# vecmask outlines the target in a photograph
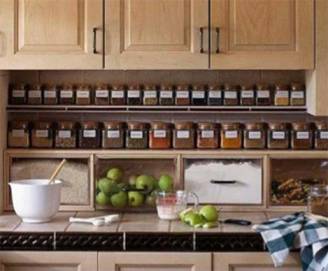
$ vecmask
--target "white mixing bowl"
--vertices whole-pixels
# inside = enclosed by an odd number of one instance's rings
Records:
[[[55,180],[52,184],[48,184],[50,180],[44,179],[31,179],[29,180],[25,180],[13,181],[9,183],[11,188],[13,205],[14,209],[16,213],[24,222],[29,223],[42,223],[50,221],[54,217],[58,211],[60,204],[60,196],[62,184],[61,180]]]

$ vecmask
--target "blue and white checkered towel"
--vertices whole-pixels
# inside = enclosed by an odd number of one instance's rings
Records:
[[[272,219],[259,225],[254,225],[254,230],[261,233],[263,239],[271,255],[275,266],[277,267],[282,265],[289,254],[290,250],[300,248],[300,253],[303,271],[328,271],[328,221],[324,220],[318,220],[310,219],[303,213],[296,213],[285,217]]]

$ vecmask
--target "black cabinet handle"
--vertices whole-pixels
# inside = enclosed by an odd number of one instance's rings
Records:
[[[93,30],[93,52],[94,54],[98,54],[97,47],[97,30],[100,28],[94,27]]]
[[[200,27],[200,52],[201,54],[204,53],[203,41],[204,35],[204,27]]]
[[[238,182],[239,181],[233,180],[210,180],[210,183],[215,184],[234,184]]]
[[[219,54],[220,52],[220,28],[218,27],[215,28],[216,34],[216,54]]]

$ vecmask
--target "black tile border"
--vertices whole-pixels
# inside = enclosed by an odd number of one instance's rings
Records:
[[[54,233],[38,233],[16,232],[0,232],[0,250],[35,250],[48,251],[53,250],[54,246]]]

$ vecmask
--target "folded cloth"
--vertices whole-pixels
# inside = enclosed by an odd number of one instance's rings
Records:
[[[260,232],[263,239],[272,257],[275,267],[281,266],[284,262],[289,254],[290,250],[299,248],[303,271],[328,271],[328,220],[316,220],[306,217],[304,213],[294,213],[296,214],[289,215],[279,218],[272,219],[259,225],[254,225],[253,228],[256,232]]]

